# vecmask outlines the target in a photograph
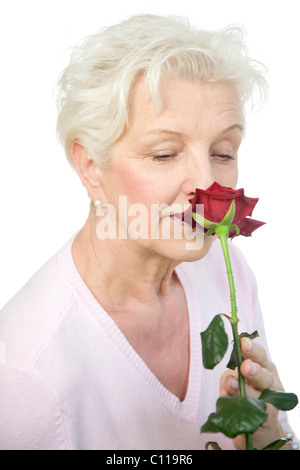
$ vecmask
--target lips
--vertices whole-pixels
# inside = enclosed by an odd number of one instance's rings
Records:
[[[186,224],[194,229],[196,229],[196,223],[192,216],[192,206],[190,205],[186,211],[179,213],[175,213],[172,218],[176,218],[180,220],[181,222]]]

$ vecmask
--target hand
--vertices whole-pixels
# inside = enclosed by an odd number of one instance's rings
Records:
[[[253,398],[258,398],[264,388],[269,388],[278,391],[284,391],[282,384],[279,378],[277,370],[275,366],[268,358],[265,350],[263,347],[247,338],[241,338],[241,349],[244,360],[241,365],[241,373],[245,379],[247,396]],[[278,410],[271,405],[267,404],[267,409],[268,417],[261,427],[253,434],[253,448],[261,449],[268,444],[273,441],[284,437],[284,433],[278,419]],[[222,397],[239,395],[239,386],[237,368],[235,371],[229,370],[222,375],[220,383],[220,396]],[[235,448],[242,451],[245,447],[245,435],[238,435],[233,441]]]

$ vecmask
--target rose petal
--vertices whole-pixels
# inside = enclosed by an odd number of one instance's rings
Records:
[[[184,214],[184,217],[188,219],[190,216],[191,212],[201,213],[198,210],[197,205],[204,205],[204,214],[202,209],[201,215],[211,222],[216,224],[221,222],[226,215],[234,199],[235,202],[235,214],[232,223],[240,228],[240,235],[249,236],[257,228],[264,224],[264,222],[255,221],[251,222],[252,219],[248,219],[252,214],[254,208],[258,202],[258,198],[252,198],[245,196],[243,188],[235,189],[223,186],[216,182],[215,182],[206,190],[196,188],[194,197],[188,201],[191,203],[191,209]],[[235,231],[232,231],[229,236],[232,238],[237,235]]]
[[[247,237],[251,236],[251,235],[254,231],[266,223],[250,218],[246,218],[239,223],[238,226],[240,229],[240,235],[246,236]],[[232,238],[235,236],[233,235],[234,236],[230,238]]]

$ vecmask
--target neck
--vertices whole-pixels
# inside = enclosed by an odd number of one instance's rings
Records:
[[[85,282],[104,307],[115,310],[125,309],[133,304],[149,306],[155,304],[160,300],[168,298],[172,286],[176,281],[174,270],[178,262],[164,258],[138,245],[137,240],[114,240],[110,239],[98,240],[94,218],[89,218],[83,228],[75,239],[72,251],[75,264]]]

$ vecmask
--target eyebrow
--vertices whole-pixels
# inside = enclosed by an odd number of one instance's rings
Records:
[[[236,129],[239,129],[243,134],[245,130],[245,127],[242,125],[238,123],[234,124],[230,126],[220,133],[226,133]]]
[[[164,129],[156,128],[158,129],[153,129],[146,134],[146,136],[161,134],[165,133],[169,134],[178,135],[184,134],[182,132],[178,131],[174,131],[170,129]]]
[[[176,131],[169,129],[158,128],[156,129],[152,129],[146,136],[156,135],[163,134],[169,134],[178,136],[183,134],[185,133],[180,131]],[[243,134],[245,130],[244,126],[239,123],[234,123],[236,124],[231,125],[220,132],[221,135],[232,131],[236,129],[240,130]]]

